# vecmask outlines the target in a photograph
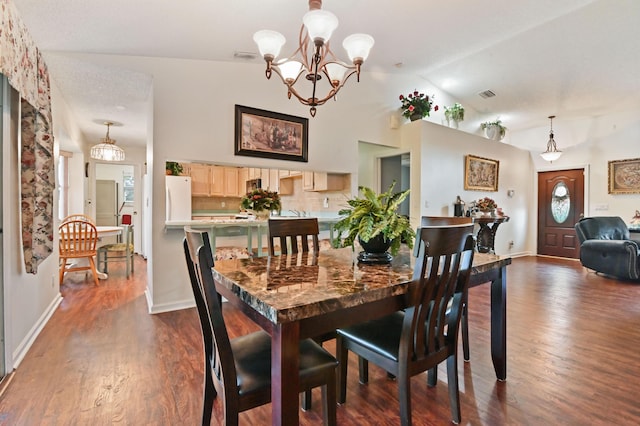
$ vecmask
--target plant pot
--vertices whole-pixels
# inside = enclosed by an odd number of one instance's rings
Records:
[[[358,261],[364,263],[370,263],[381,264],[390,263],[393,258],[391,254],[387,251],[391,245],[391,241],[385,239],[382,234],[380,234],[366,242],[359,238],[357,239],[364,250],[358,254]]]
[[[485,136],[490,139],[497,141],[501,141],[505,135],[501,135],[501,132],[499,127],[495,125],[487,125],[485,129]]]
[[[421,114],[417,113],[414,113],[409,117],[411,122],[415,121],[420,120],[423,118]]]

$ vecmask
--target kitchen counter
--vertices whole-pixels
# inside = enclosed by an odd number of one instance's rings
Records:
[[[210,237],[212,250],[215,252],[217,239],[228,237],[246,237],[247,241],[246,245],[248,250],[255,253],[259,256],[264,255],[263,244],[263,237],[268,236],[267,220],[251,219],[244,219],[217,218],[213,219],[190,220],[178,221],[165,221],[165,230],[178,229],[183,230],[186,225],[194,229],[207,231]],[[318,217],[318,221],[320,232],[329,231],[329,238],[333,240],[333,224],[338,221],[338,217]]]

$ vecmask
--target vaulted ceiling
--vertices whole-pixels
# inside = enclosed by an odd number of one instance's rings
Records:
[[[625,109],[640,110],[640,59],[638,44],[640,37],[640,0],[488,0],[484,1],[384,0],[325,0],[323,7],[339,16],[340,24],[333,38],[339,41],[352,32],[369,32],[376,40],[365,69],[393,73],[411,73],[424,78],[479,113],[507,117],[510,131],[547,125],[547,115],[555,114],[565,120],[592,117]],[[256,30],[267,28],[282,32],[288,41],[284,51],[291,52],[308,5],[306,0],[193,0],[181,2],[165,0],[112,0],[105,2],[78,0],[13,0],[37,45],[43,50],[52,76],[89,140],[104,137],[105,128],[101,123],[107,119],[117,122],[118,144],[133,145],[145,141],[145,101],[151,82],[148,76],[127,70],[99,67],[79,60],[74,53],[91,53],[234,61],[236,52],[258,53],[251,36]],[[494,98],[484,99],[477,94],[488,89],[496,93]]]

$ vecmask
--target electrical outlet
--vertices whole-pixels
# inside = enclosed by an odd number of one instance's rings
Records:
[[[514,241],[512,240],[510,241],[509,241],[508,245],[509,249],[512,249],[514,245]]]
[[[329,206],[329,198],[327,197],[325,197],[323,201],[323,204],[324,208],[328,208]]]

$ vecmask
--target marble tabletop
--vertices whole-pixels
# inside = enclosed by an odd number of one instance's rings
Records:
[[[261,257],[217,261],[213,271],[215,280],[238,298],[275,324],[299,320],[390,297],[405,294],[411,281],[415,259],[409,250],[405,248],[388,264],[379,265],[357,263],[357,253],[350,248],[323,250],[316,254],[301,254],[287,256]],[[474,253],[473,274],[479,274],[511,263],[511,258],[484,253]]]

